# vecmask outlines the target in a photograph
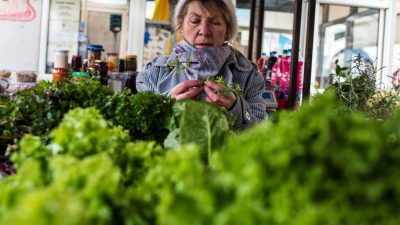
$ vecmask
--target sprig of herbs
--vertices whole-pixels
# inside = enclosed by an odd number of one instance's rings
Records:
[[[209,77],[205,80],[208,81],[210,81],[219,84],[223,88],[222,92],[224,96],[229,96],[232,92],[236,94],[238,96],[242,96],[243,94],[243,93],[239,84],[233,83],[228,87],[226,84],[224,79],[222,75],[218,75],[214,77]]]
[[[186,59],[186,64],[184,64],[180,62],[181,56],[177,56],[177,58],[171,60],[167,65],[167,69],[172,70],[175,68],[177,68],[173,75],[175,75],[179,74],[179,73],[189,67],[190,67],[191,63],[191,59],[193,58],[193,53],[191,53],[189,57],[189,58]]]
[[[351,62],[353,66],[351,67],[341,67],[336,59],[336,67],[335,74],[330,74],[330,83],[332,84],[330,88],[327,88],[333,90],[337,98],[341,100],[349,109],[362,112],[369,117],[379,119],[386,119],[390,117],[398,106],[398,102],[400,102],[400,95],[398,91],[386,91],[380,90],[377,86],[377,75],[380,69],[378,69],[375,62],[365,58],[359,54],[360,55],[355,56]]]

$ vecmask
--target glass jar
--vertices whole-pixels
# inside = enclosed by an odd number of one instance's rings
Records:
[[[125,60],[123,59],[119,59],[118,71],[121,73],[125,72]]]
[[[98,76],[103,77],[107,76],[108,72],[108,67],[107,62],[101,60],[97,60],[95,61],[94,70]]]
[[[107,62],[100,60],[96,60],[94,68],[95,74],[96,77],[97,75],[100,80],[100,83],[104,85],[108,85],[108,67]]]
[[[54,67],[55,68],[61,68],[68,69],[68,50],[57,50],[55,54]]]
[[[137,68],[137,56],[135,55],[126,55],[125,58],[125,68],[127,72],[136,72]]]
[[[53,68],[52,73],[52,80],[53,82],[57,82],[61,81],[69,76],[69,70],[66,68]]]
[[[136,80],[138,73],[138,72],[127,73],[127,78],[125,83],[125,87],[130,89],[133,94],[134,94],[138,92],[136,86]]]
[[[119,62],[118,53],[114,52],[107,52],[107,60],[108,68],[109,72],[117,72],[118,70],[118,64]]]
[[[71,70],[74,72],[80,72],[82,68],[82,59],[80,55],[73,55],[72,57],[71,66]]]
[[[94,44],[92,44],[88,46],[88,66],[89,68],[93,68],[96,60],[101,60],[101,52],[104,51],[103,46]]]

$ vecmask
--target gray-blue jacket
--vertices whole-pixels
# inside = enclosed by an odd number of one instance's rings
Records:
[[[262,78],[259,74],[256,65],[252,63],[240,52],[232,48],[232,54],[227,60],[221,72],[227,85],[228,85],[232,82],[240,85],[243,95],[237,96],[235,104],[229,111],[235,118],[234,129],[245,129],[265,119],[266,114],[266,107],[265,102],[261,96],[264,89],[264,83]],[[149,91],[161,94],[169,94],[170,90],[178,84],[189,79],[183,70],[177,74],[175,71],[167,68],[169,56],[161,56],[156,58],[146,66],[146,69],[138,75],[136,82],[137,90],[140,91]]]

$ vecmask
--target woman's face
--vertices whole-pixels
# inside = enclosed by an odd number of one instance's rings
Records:
[[[227,30],[225,21],[222,14],[216,10],[209,11],[198,1],[192,1],[188,6],[187,14],[184,17],[180,30],[181,35],[192,45],[198,48],[203,48],[221,46],[224,44]]]

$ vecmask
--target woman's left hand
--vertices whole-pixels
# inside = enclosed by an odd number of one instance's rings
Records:
[[[222,107],[228,110],[235,104],[236,99],[236,95],[231,91],[228,92],[230,93],[226,95],[225,92],[226,87],[225,87],[221,85],[210,81],[206,81],[204,86],[204,90],[207,96],[206,99],[207,102],[214,104],[220,107]]]

